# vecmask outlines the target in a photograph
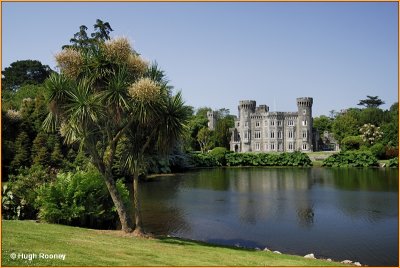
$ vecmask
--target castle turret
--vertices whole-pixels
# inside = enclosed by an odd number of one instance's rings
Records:
[[[297,135],[296,149],[300,151],[313,151],[312,134],[312,128],[313,124],[312,119],[312,112],[313,98],[309,97],[302,97],[297,99],[298,114],[297,131]]]
[[[211,130],[215,130],[217,121],[216,114],[214,111],[209,111],[207,112],[208,124],[208,128]]]
[[[238,107],[239,113],[239,117],[240,133],[239,133],[241,138],[242,152],[247,152],[251,151],[251,119],[250,114],[254,113],[256,108],[256,101],[252,100],[241,100]]]

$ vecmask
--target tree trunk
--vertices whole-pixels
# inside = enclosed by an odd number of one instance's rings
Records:
[[[106,185],[113,201],[115,206],[121,223],[122,229],[123,232],[129,233],[133,231],[134,227],[130,211],[125,205],[121,196],[117,189],[116,184],[111,174],[107,174],[106,173],[105,178]]]
[[[139,190],[139,172],[137,162],[137,160],[135,160],[134,164],[133,183],[133,198],[135,223],[135,227],[134,234],[140,236],[144,234],[144,232],[142,222],[141,210]]]

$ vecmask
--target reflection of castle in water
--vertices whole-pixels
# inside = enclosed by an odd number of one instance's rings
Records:
[[[314,219],[314,205],[309,196],[309,191],[314,183],[311,169],[298,170],[294,169],[271,169],[257,170],[257,177],[261,177],[259,172],[264,175],[261,176],[269,179],[251,179],[254,170],[249,169],[247,178],[240,178],[230,179],[230,190],[240,193],[237,208],[239,218],[243,221],[250,224],[256,224],[257,219],[279,218],[283,220],[288,220],[288,215],[295,215],[300,225],[306,227],[312,226]]]

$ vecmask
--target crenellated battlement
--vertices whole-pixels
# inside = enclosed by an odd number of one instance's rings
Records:
[[[311,97],[301,97],[296,99],[297,103],[297,106],[302,107],[311,107],[313,104],[313,98]]]

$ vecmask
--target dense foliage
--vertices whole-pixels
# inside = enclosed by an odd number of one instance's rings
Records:
[[[291,153],[281,153],[277,154],[269,153],[231,153],[226,155],[226,164],[229,166],[301,166],[306,167],[312,165],[311,161],[307,154],[299,152],[295,152]]]
[[[202,107],[196,110],[192,109],[187,125],[187,130],[184,137],[184,149],[187,151],[202,151],[203,153],[215,147],[223,147],[229,150],[231,135],[229,129],[234,126],[234,116],[230,115],[228,109],[222,108],[214,112],[214,116],[216,120],[215,130],[209,130],[208,123],[207,113],[213,110],[207,107]]]
[[[323,161],[323,166],[330,167],[367,167],[378,166],[378,163],[377,158],[372,154],[373,153],[360,151],[361,152],[353,151],[345,151],[347,152],[342,152],[330,156]]]
[[[34,85],[43,83],[48,76],[53,72],[48,65],[42,65],[41,61],[33,60],[23,60],[19,61],[16,61],[12,63],[2,71],[2,91],[14,91],[18,90],[21,86],[29,84],[33,84]]]
[[[223,165],[219,162],[218,161],[215,156],[208,153],[192,153],[191,155],[190,153],[190,158],[191,162],[190,162],[193,167],[215,167]]]
[[[398,157],[397,157],[390,159],[388,165],[390,167],[396,167],[397,169],[398,165]]]
[[[94,228],[115,228],[118,221],[118,216],[101,174],[97,171],[93,170],[87,171],[79,171],[75,173],[59,173],[55,181],[42,185],[38,191],[36,205],[39,209],[39,219],[43,220],[50,223],[57,223]],[[129,194],[121,179],[116,182],[117,187],[125,202],[128,206],[129,200]]]

